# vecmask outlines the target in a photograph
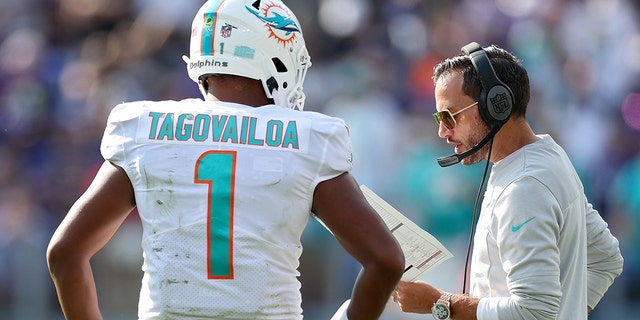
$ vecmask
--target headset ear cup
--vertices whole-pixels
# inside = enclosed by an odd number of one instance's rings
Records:
[[[462,53],[469,56],[474,67],[480,79],[482,88],[478,102],[479,111],[482,118],[491,128],[502,126],[509,118],[513,109],[514,99],[512,92],[508,86],[498,78],[487,54],[481,46],[477,42],[472,42],[461,49]]]

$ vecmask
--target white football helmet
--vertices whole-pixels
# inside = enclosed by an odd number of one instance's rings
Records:
[[[209,74],[231,74],[261,80],[267,97],[274,100],[275,104],[285,107],[302,110],[304,106],[303,84],[307,70],[311,65],[310,57],[306,48],[300,24],[290,9],[279,0],[209,0],[201,8],[194,18],[191,32],[190,57],[182,56],[186,63],[189,77],[201,86],[199,81],[201,76]]]

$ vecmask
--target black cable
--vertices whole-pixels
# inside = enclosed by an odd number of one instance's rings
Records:
[[[471,230],[465,261],[464,273],[463,282],[463,288],[462,293],[466,295],[467,271],[468,273],[470,254],[476,227],[476,221],[478,213],[478,207],[480,203],[480,198],[486,179],[488,171],[493,144],[493,138],[492,138],[489,145],[489,150],[481,182],[477,194],[474,205],[473,214],[471,224]]]

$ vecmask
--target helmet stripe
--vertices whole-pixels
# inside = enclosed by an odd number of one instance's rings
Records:
[[[214,34],[213,34],[217,20],[217,14],[220,7],[224,0],[212,0],[210,6],[206,11],[204,16],[205,22],[203,26],[202,34],[201,49],[201,54],[204,56],[212,55],[214,51]]]

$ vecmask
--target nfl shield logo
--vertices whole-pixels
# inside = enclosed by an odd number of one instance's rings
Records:
[[[227,38],[231,36],[232,29],[237,28],[229,24],[224,24],[226,25],[222,26],[220,34],[222,37]]]
[[[493,106],[495,112],[498,113],[504,113],[508,108],[508,104],[507,97],[506,93],[500,93],[502,94],[497,94],[493,97],[490,98],[492,106]]]

